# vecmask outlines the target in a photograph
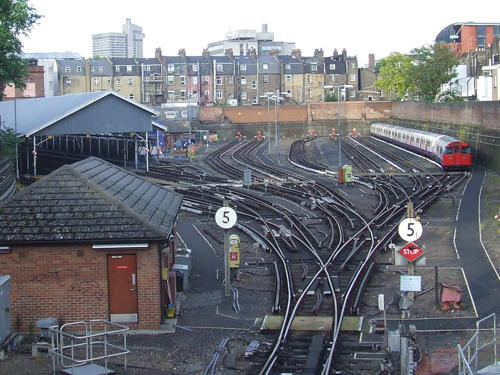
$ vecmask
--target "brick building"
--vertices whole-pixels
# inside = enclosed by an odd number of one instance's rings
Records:
[[[173,264],[173,246],[170,239],[183,196],[152,183],[98,158],[91,157],[74,164],[63,166],[15,195],[0,205],[0,273],[11,275],[11,315],[13,327],[23,330],[43,317],[56,317],[62,322],[95,319],[104,319],[129,324],[136,328],[159,329],[165,304],[174,298],[166,289],[161,270]]]
[[[28,77],[24,81],[25,85],[26,85],[24,89],[17,88],[14,84],[7,85],[4,91],[4,99],[19,98],[33,98],[44,97],[44,66],[38,66],[38,61],[35,59],[27,59],[28,71]]]

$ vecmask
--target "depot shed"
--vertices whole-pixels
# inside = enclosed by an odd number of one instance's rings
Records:
[[[64,322],[92,319],[107,319],[144,329],[158,329],[161,323],[167,285],[162,279],[161,267],[170,266],[173,257],[171,243],[175,223],[182,201],[182,196],[164,187],[147,181],[119,167],[95,157],[91,157],[79,162],[61,167],[0,204],[0,272],[11,276],[11,316],[13,328],[23,330],[43,317],[54,317]]]

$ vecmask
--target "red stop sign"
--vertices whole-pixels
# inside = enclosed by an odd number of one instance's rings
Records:
[[[424,250],[414,243],[410,242],[407,244],[399,250],[399,253],[403,256],[409,261],[414,261],[424,254]]]

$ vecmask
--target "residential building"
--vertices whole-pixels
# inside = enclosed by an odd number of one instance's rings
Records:
[[[57,60],[64,60],[83,59],[82,55],[72,52],[52,52],[48,53],[24,53],[23,56],[26,59],[36,59],[39,66],[42,66],[44,71],[44,96],[49,97],[59,95],[59,86],[58,67]]]
[[[142,96],[142,80],[140,66],[134,58],[110,58],[113,68],[113,78],[112,80],[113,90],[119,93],[127,99],[134,100],[141,102]]]
[[[459,56],[471,52],[483,50],[490,48],[494,41],[494,37],[500,37],[500,23],[457,22],[447,26],[438,33],[435,40],[437,42],[445,43],[451,48],[456,51]]]
[[[163,69],[164,67],[163,59],[161,55],[161,50],[158,50],[155,58],[139,58],[135,59],[137,63],[140,67],[142,87],[141,88],[142,94],[139,102],[153,106],[159,106],[165,102],[165,82]]]
[[[235,56],[236,63],[237,81],[239,105],[255,105],[259,104],[260,98],[259,97],[264,94],[262,87],[262,83],[259,79],[259,66],[255,50],[252,50],[250,56]]]
[[[17,87],[12,83],[7,85],[3,93],[4,99],[21,98],[35,98],[44,97],[44,66],[38,66],[38,61],[35,59],[28,59],[28,77],[24,81],[26,87],[22,89]]]
[[[259,93],[258,97],[259,101],[259,105],[265,103],[267,99],[261,97],[271,92],[279,92],[282,96],[281,89],[281,65],[278,59],[278,53],[277,51],[271,55],[263,55],[257,56],[258,66],[258,81]]]
[[[291,55],[286,55],[278,56],[281,64],[281,91],[286,92],[289,99],[296,104],[300,104],[304,102],[304,65],[301,56],[301,50],[294,50]]]
[[[59,83],[59,95],[89,92],[89,84],[86,69],[86,65],[87,63],[85,59],[75,59],[73,60],[57,60],[57,69],[59,77],[58,81]]]
[[[302,58],[304,65],[304,102],[319,102],[324,101],[324,74],[323,51],[322,49],[316,49],[313,57],[304,57]]]
[[[357,95],[359,87],[358,67],[357,56],[348,57],[345,47],[340,55],[336,49],[334,49],[332,56],[324,58],[325,70],[325,86],[327,86],[326,94],[337,97],[338,93],[336,87],[339,86],[343,86],[344,88],[341,92],[341,101],[357,100]],[[349,88],[345,88],[346,85]]]
[[[205,52],[204,56],[186,56],[186,62],[188,65],[188,82],[187,80],[188,88],[188,95],[190,95],[190,103],[195,103],[199,106],[205,106],[213,104],[213,96],[212,83],[213,81],[211,71],[211,61],[209,56]]]
[[[368,67],[358,68],[358,100],[369,101],[380,100],[381,94],[380,90],[377,90],[375,83],[377,79],[377,73],[375,69],[375,58],[374,54],[369,54],[368,61]]]
[[[214,104],[225,105],[234,104],[234,99],[237,99],[236,90],[236,71],[240,71],[240,75],[251,73],[252,77],[248,78],[256,81],[256,63],[254,59],[247,57],[243,57],[243,60],[236,61],[236,57],[232,56],[231,51],[227,51],[227,55],[212,57],[213,90]],[[257,85],[250,82],[250,92],[246,95],[250,98],[253,98],[256,93],[256,89],[251,89],[251,87]],[[245,103],[249,102],[245,99]]]
[[[187,86],[188,64],[186,60],[185,50],[181,49],[178,56],[167,56],[164,58],[166,66],[166,75],[167,105],[178,105],[185,106],[190,100],[187,93]]]
[[[90,82],[89,83],[90,92],[101,91],[105,91],[114,90],[114,72],[113,65],[109,58],[104,59],[95,59],[89,60],[88,65],[86,65],[90,67],[90,72],[86,74],[88,74]]]
[[[226,39],[221,41],[210,43],[207,49],[211,56],[225,56],[225,51],[231,49],[234,56],[244,56],[250,53],[250,51],[255,50],[258,55],[269,54],[273,51],[277,50],[280,55],[285,55],[290,54],[293,49],[295,49],[295,43],[274,41],[274,33],[268,31],[267,24],[263,24],[260,32],[250,29],[242,29],[226,32]]]
[[[93,56],[106,57],[130,58],[134,57],[141,58],[143,57],[143,39],[146,35],[142,33],[142,28],[134,24],[132,24],[130,18],[127,18],[125,25],[123,25],[121,33],[114,32],[106,33],[101,33],[92,35],[93,47]]]

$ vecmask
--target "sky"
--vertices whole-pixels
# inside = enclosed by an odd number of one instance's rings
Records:
[[[43,16],[28,36],[22,38],[24,52],[76,52],[85,57],[92,57],[92,33],[121,32],[126,18],[131,18],[132,23],[141,26],[144,34],[144,57],[154,57],[155,48],[160,47],[164,56],[177,55],[180,48],[185,48],[187,55],[200,55],[209,43],[224,39],[227,31],[241,29],[255,29],[259,31],[264,23],[268,24],[268,31],[273,32],[276,41],[295,42],[303,56],[311,56],[316,48],[323,48],[325,55],[330,57],[335,47],[339,52],[345,47],[349,56],[357,56],[360,67],[368,63],[368,53],[374,53],[377,60],[395,52],[406,53],[414,48],[433,43],[436,36],[447,25],[457,22],[479,22],[500,23],[500,1],[496,0],[390,0],[352,1],[318,0],[310,3],[302,1],[264,0],[241,1],[233,0],[186,0],[182,1],[164,0],[81,0],[30,0],[30,4]]]

